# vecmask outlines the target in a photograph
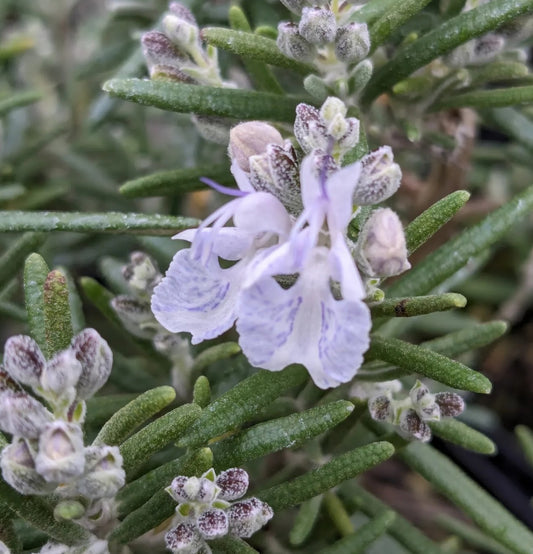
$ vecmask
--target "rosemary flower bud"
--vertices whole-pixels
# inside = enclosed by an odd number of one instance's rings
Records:
[[[241,497],[246,493],[249,485],[249,480],[248,473],[244,470],[240,468],[231,468],[220,473],[216,479],[216,484],[221,490],[219,497],[227,501],[232,501]]]
[[[298,26],[293,23],[287,22],[282,22],[278,24],[278,35],[276,43],[280,51],[287,56],[296,60],[305,62],[313,60],[316,54],[316,50],[315,46],[308,42],[305,38],[301,36],[298,30]]]
[[[266,524],[274,515],[272,508],[267,504],[254,497],[235,503],[227,510],[229,522],[230,533],[234,534],[240,537],[249,538],[258,530]]]
[[[84,497],[96,499],[101,498],[112,498],[125,483],[125,473],[122,468],[123,460],[118,447],[114,446],[103,445],[101,446],[92,446],[85,448],[85,474],[76,484],[76,488]]]
[[[212,508],[204,511],[197,519],[197,526],[200,533],[206,540],[210,540],[222,537],[228,533],[228,517],[222,509]]]
[[[338,59],[347,63],[357,63],[363,59],[368,55],[370,48],[370,37],[366,23],[351,22],[338,28],[335,37],[335,52]]]
[[[4,367],[11,377],[20,383],[34,387],[38,387],[40,378],[46,364],[45,358],[36,342],[31,337],[24,335],[17,335],[9,338],[5,344],[3,362]]]
[[[180,523],[165,534],[165,543],[168,549],[177,554],[194,554],[198,553],[205,543],[197,529],[193,525],[186,523]]]
[[[334,13],[329,8],[311,7],[303,7],[302,14],[298,27],[300,35],[311,44],[321,45],[334,41],[336,30],[336,21]]]

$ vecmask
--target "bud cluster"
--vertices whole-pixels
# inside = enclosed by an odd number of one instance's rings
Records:
[[[166,547],[174,553],[198,554],[196,553],[208,554],[212,551],[206,542],[230,534],[240,537],[248,538],[267,523],[273,516],[273,511],[267,504],[254,497],[238,501],[247,491],[249,482],[248,474],[240,468],[233,468],[222,472],[217,476],[212,468],[200,477],[177,476],[166,490],[178,504],[173,527],[165,535]]]
[[[177,391],[184,396],[188,394],[190,386],[189,379],[192,360],[189,341],[181,336],[169,332],[158,323],[151,310],[150,301],[154,289],[162,278],[156,261],[146,253],[137,251],[130,254],[130,263],[123,267],[122,272],[130,290],[130,294],[120,295],[112,299],[111,306],[128,332],[137,337],[151,340],[155,348],[169,359],[172,364],[172,371],[173,383]]]
[[[347,2],[337,4],[333,2],[314,2],[282,0],[283,4],[294,13],[300,16],[298,23],[282,22],[278,25],[277,46],[287,56],[303,62],[313,62],[328,84],[333,84],[341,78],[350,76],[352,72],[347,71],[347,66],[352,66],[364,60],[370,52],[370,38],[367,24],[351,21],[351,17],[358,7]]]
[[[414,439],[426,442],[431,439],[431,430],[427,422],[440,420],[444,417],[454,417],[463,412],[465,405],[462,397],[453,392],[440,392],[433,395],[426,385],[418,380],[405,397],[396,397],[402,387],[401,382],[397,380],[373,384],[363,387],[358,383],[351,391],[354,395],[364,399],[368,399],[368,408],[372,419],[394,425],[397,429],[399,434],[408,439]]]
[[[44,495],[52,493],[63,499],[85,498],[86,504],[77,503],[76,520],[83,525],[83,517],[91,510],[86,527],[97,526],[109,511],[107,506],[126,480],[118,447],[104,445],[84,447],[82,425],[85,414],[85,401],[104,385],[110,374],[112,363],[112,353],[106,341],[93,329],[85,329],[73,338],[70,347],[57,353],[47,362],[36,342],[30,336],[20,335],[12,337],[5,344],[3,365],[0,369],[0,430],[13,436],[11,443],[2,450],[0,464],[4,480],[22,494]],[[56,507],[59,513],[72,514],[72,500],[65,500],[68,506],[61,501]],[[28,388],[45,403],[32,396],[23,386]]]

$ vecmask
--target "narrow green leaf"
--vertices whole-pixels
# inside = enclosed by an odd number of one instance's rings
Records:
[[[27,322],[27,314],[25,309],[21,307],[14,303],[7,301],[0,301],[0,315],[5,317],[23,322]]]
[[[533,467],[533,431],[528,427],[524,425],[518,425],[515,429],[515,433],[519,441],[526,458]]]
[[[124,196],[132,198],[137,197],[144,197],[177,195],[193,191],[205,189],[206,185],[199,180],[202,177],[207,177],[223,185],[230,185],[234,183],[234,179],[230,172],[227,164],[221,164],[202,167],[188,168],[159,172],[129,181],[122,185],[119,190]]]
[[[421,315],[458,308],[462,308],[466,306],[467,300],[463,295],[455,293],[447,293],[439,295],[423,296],[404,298],[388,298],[379,304],[375,304],[370,306],[372,317],[409,317]]]
[[[118,411],[138,396],[137,394],[122,394],[109,395],[93,397],[86,400],[87,410],[84,426],[99,429]]]
[[[408,447],[399,452],[401,459],[426,479],[440,492],[468,514],[477,525],[490,536],[500,543],[520,554],[530,554],[533,543],[533,534],[497,501],[470,478],[450,460],[430,446],[422,443],[411,443]]]
[[[200,417],[191,427],[188,432],[178,441],[178,445],[192,447],[200,446],[209,440],[215,438],[249,420],[262,408],[267,406],[285,391],[306,381],[308,374],[305,368],[299,365],[293,365],[279,372],[273,372],[262,370],[241,382],[211,403],[202,413]]]
[[[93,444],[98,445],[104,444],[111,445],[119,445],[138,427],[171,403],[176,398],[176,392],[171,386],[161,386],[146,392],[140,395],[118,411],[111,417],[101,429],[94,441]]]
[[[517,109],[508,107],[506,108],[497,108],[481,111],[481,115],[485,123],[506,133],[530,150],[533,150],[533,121],[528,117]]]
[[[181,230],[198,226],[199,221],[193,218],[133,213],[109,212],[100,213],[37,211],[33,212],[13,211],[0,211],[0,232],[17,232],[30,230],[39,231],[64,231],[88,233],[114,233],[148,235],[172,235]]]
[[[202,448],[183,455],[154,469],[128,484],[118,493],[117,499],[119,502],[119,516],[124,517],[143,505],[155,494],[162,489],[170,484],[174,477],[181,475],[189,476],[202,474],[213,466],[213,456],[210,448]]]
[[[26,259],[24,270],[24,288],[26,311],[27,311],[30,334],[37,343],[45,355],[47,355],[47,346],[45,329],[44,310],[44,284],[49,272],[49,269],[44,259],[38,253],[33,253]]]
[[[452,108],[465,107],[469,107],[481,109],[492,108],[498,108],[522,104],[533,103],[533,86],[510,87],[509,88],[485,90],[480,90],[454,95],[450,95],[438,101],[435,105],[431,107],[431,111],[437,111]]]
[[[486,323],[477,324],[432,340],[423,342],[420,346],[449,357],[453,357],[468,351],[480,348],[493,342],[505,333],[508,327],[507,323],[503,321],[495,321]]]
[[[71,274],[64,268],[60,266],[59,270],[64,276],[66,280],[68,292],[68,299],[73,333],[77,334],[83,330],[86,327],[85,322],[85,318],[83,312],[83,305],[74,281]]]
[[[0,500],[10,507],[8,508],[33,526],[43,531],[50,537],[58,542],[71,546],[80,544],[89,540],[90,536],[89,532],[79,525],[70,521],[57,522],[54,517],[53,513],[53,509],[42,497],[22,495],[9,486],[6,482],[0,479]]]
[[[370,348],[366,355],[366,360],[378,359],[395,365],[411,373],[417,373],[425,376],[455,388],[479,393],[488,394],[491,389],[491,383],[485,376],[456,361],[434,352],[395,338],[386,338],[373,334]]]
[[[210,403],[211,399],[211,392],[210,385],[208,379],[204,376],[200,376],[195,382],[193,389],[193,401],[197,404],[202,408],[204,408]]]
[[[496,61],[483,66],[469,69],[470,77],[469,87],[478,87],[487,83],[491,83],[519,79],[525,77],[529,74],[529,69],[524,63],[511,61]]]
[[[459,537],[469,545],[475,547],[477,551],[494,554],[510,554],[513,552],[492,539],[485,534],[474,527],[446,514],[439,514],[437,517],[437,522],[448,531]]]
[[[208,366],[217,361],[230,358],[240,353],[241,349],[237,343],[233,342],[226,342],[208,348],[201,352],[194,360],[191,370],[192,374],[198,374],[205,370]]]
[[[396,513],[390,510],[386,510],[368,522],[364,524],[353,534],[345,537],[329,547],[320,550],[320,554],[363,554],[367,551],[367,547],[381,536],[386,533],[393,523],[396,517]]]
[[[209,546],[211,547],[213,554],[259,554],[258,551],[253,548],[242,539],[231,535],[228,535],[220,539],[209,541]]]
[[[390,443],[383,441],[363,446],[336,457],[321,467],[289,481],[257,493],[258,497],[269,504],[275,512],[300,503],[328,490],[335,486],[384,461],[394,454],[394,448]]]
[[[282,54],[276,44],[276,41],[253,33],[223,28],[211,27],[202,28],[202,37],[207,43],[231,52],[244,58],[257,60],[267,64],[286,68],[290,69],[302,75],[316,72],[316,69],[311,65],[297,61]]]
[[[319,514],[323,498],[323,495],[318,495],[303,502],[299,509],[289,536],[289,541],[292,546],[300,546],[307,540],[313,529]]]
[[[470,193],[466,191],[460,190],[448,195],[431,206],[409,224],[405,230],[406,241],[408,253],[411,254],[415,251],[432,236],[460,210],[470,197]]]
[[[376,48],[383,44],[393,32],[409,19],[425,7],[431,0],[402,0],[404,1],[394,3],[371,27],[369,31],[371,41],[371,52],[375,52]]]
[[[199,416],[202,411],[200,407],[196,404],[185,404],[160,417],[136,433],[121,444],[120,449],[124,461],[123,466],[127,476],[131,476],[133,472],[137,469],[152,455],[164,447],[170,442],[177,439]]]
[[[246,90],[203,86],[164,81],[154,81],[135,79],[114,79],[104,83],[103,90],[114,96],[143,105],[147,105],[174,112],[230,117],[241,120],[267,120],[293,123],[295,116],[295,108],[302,99],[270,93]]]
[[[349,516],[343,503],[336,494],[330,491],[326,491],[323,495],[324,499],[324,505],[325,509],[328,514],[330,519],[340,534],[344,537],[351,535],[356,531],[351,521]]]
[[[36,102],[42,99],[43,95],[40,91],[34,91],[30,90],[24,92],[16,93],[6,98],[0,100],[0,118],[7,114],[11,111],[15,109],[23,107]]]
[[[243,62],[247,73],[257,89],[278,94],[283,94],[283,90],[272,71],[266,64],[258,60],[244,59]],[[239,6],[234,5],[229,8],[228,17],[231,28],[236,31],[249,32],[253,31],[244,12]]]
[[[414,554],[444,554],[444,551],[435,543],[427,537],[407,520],[397,513],[395,513],[395,518],[387,531],[402,545],[410,552]],[[376,497],[361,487],[354,481],[350,481],[337,491],[347,507],[353,510],[359,509],[368,516],[372,518],[378,517],[381,514],[390,511],[390,507],[383,503]]]
[[[216,443],[211,446],[215,461],[215,466],[217,470],[235,466],[241,466],[246,462],[286,448],[296,447],[331,428],[349,416],[352,412],[354,407],[352,403],[344,400],[340,400],[312,408],[308,410],[258,424],[239,433],[229,438]]]
[[[14,275],[22,265],[26,257],[30,254],[35,251],[45,242],[46,236],[38,233],[25,233],[22,237],[12,244],[0,258],[0,291],[12,280]]]
[[[435,29],[427,33],[420,38],[400,49],[394,58],[376,71],[365,90],[362,97],[362,103],[368,105],[378,96],[389,89],[396,83],[404,79],[416,70],[471,39],[482,35],[502,25],[523,14],[533,11],[531,0],[500,0],[496,2],[491,2],[481,5],[467,12],[462,13],[446,21]]]
[[[112,308],[110,302],[115,296],[112,292],[107,289],[97,281],[90,277],[82,277],[79,282],[82,290],[87,297],[109,321],[111,321],[117,325],[122,326],[120,320]]]
[[[48,357],[53,356],[56,352],[68,348],[73,336],[67,280],[63,274],[57,270],[53,270],[48,275],[44,283],[43,291],[45,335],[46,339]]]
[[[13,521],[16,516],[9,508],[7,504],[0,501],[0,541],[9,549],[8,552],[22,552],[23,548],[22,543],[16,532],[13,523]]]
[[[397,0],[370,0],[360,7],[361,8],[353,14],[351,19],[352,21],[365,22],[369,25],[371,25],[381,17],[388,11],[394,8],[397,3]]]
[[[30,36],[21,35],[17,34],[6,38],[0,45],[0,60],[7,60],[16,56],[28,50],[31,50],[35,45],[34,38]]]
[[[533,207],[533,187],[529,187],[510,202],[488,215],[482,221],[466,230],[429,255],[420,263],[397,281],[388,289],[387,294],[396,297],[416,294],[420,295],[428,293],[467,264],[468,260],[476,257],[502,237],[516,222],[530,213]]]
[[[491,455],[496,453],[496,446],[493,441],[480,432],[457,420],[452,418],[446,418],[439,421],[429,422],[430,428],[435,435],[445,440],[463,447],[464,448],[482,454]]]

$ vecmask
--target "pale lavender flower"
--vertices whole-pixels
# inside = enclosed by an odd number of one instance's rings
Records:
[[[267,192],[255,192],[243,171],[234,162],[232,169],[240,189],[239,197],[217,210],[196,230],[188,230],[178,234],[175,238],[192,241],[191,248],[180,250],[174,257],[165,277],[155,290],[152,299],[152,310],[158,322],[171,332],[191,332],[193,344],[218,336],[232,326],[237,316],[237,305],[243,282],[250,262],[264,251],[274,247],[288,236],[291,224],[289,215],[279,200]],[[229,267],[222,268],[220,260],[234,263]],[[232,219],[234,227],[223,227]]]
[[[345,240],[346,228],[352,216],[352,195],[361,171],[360,163],[351,164],[337,171],[326,179],[324,170],[318,176],[310,155],[303,161],[300,178],[304,211],[293,226],[289,240],[253,264],[248,273],[240,299],[237,324],[242,350],[253,365],[275,371],[280,370],[292,363],[301,363],[306,366],[316,385],[321,388],[333,387],[350,380],[357,372],[369,343],[370,313],[364,301],[365,289]],[[289,288],[281,287],[275,276],[297,274],[296,282]],[[338,283],[340,295],[334,295],[331,282]]]

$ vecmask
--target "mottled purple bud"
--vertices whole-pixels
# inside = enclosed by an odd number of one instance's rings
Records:
[[[153,80],[168,80],[182,83],[191,84],[198,84],[198,81],[194,79],[187,74],[185,72],[174,66],[166,64],[154,64],[150,69],[150,78]]]
[[[186,502],[191,500],[188,493],[185,489],[185,486],[189,478],[185,476],[176,476],[173,480],[169,486],[165,489],[176,502]]]
[[[83,473],[85,464],[83,434],[79,425],[58,420],[49,424],[43,431],[39,439],[39,449],[35,459],[36,470],[49,482],[60,483],[78,477]]]
[[[46,425],[53,420],[52,414],[39,402],[27,393],[5,372],[0,367],[0,429],[7,433],[18,436],[22,436],[26,438],[38,438],[40,434]]]
[[[78,399],[84,400],[90,397],[105,384],[110,374],[113,360],[112,352],[107,343],[94,329],[87,328],[73,338],[71,345],[71,349],[75,352],[76,357],[82,366],[82,373],[77,385],[77,395]]]
[[[254,497],[240,502],[234,503],[227,511],[230,533],[234,534],[240,537],[248,538],[267,523],[273,516],[273,511],[269,505]]]
[[[76,487],[80,494],[87,498],[95,499],[109,497],[114,497],[118,491],[125,483],[125,473],[122,468],[123,460],[118,447],[103,445],[101,446],[90,446],[85,449],[85,475],[76,483]]]
[[[363,59],[368,55],[370,48],[370,37],[366,23],[351,22],[338,28],[335,37],[335,50],[337,58],[342,61],[348,63],[357,63]]]
[[[170,12],[177,17],[193,25],[197,25],[196,19],[193,14],[186,6],[179,2],[171,2],[168,7],[169,12]]]
[[[294,124],[294,134],[298,142],[304,151],[308,153],[318,148],[327,151],[329,146],[329,142],[326,127],[323,122],[319,110],[305,103],[297,104],[296,111],[296,116]]]
[[[399,426],[401,431],[407,436],[412,437],[423,442],[428,442],[431,438],[431,431],[429,427],[418,415],[415,410],[411,409],[403,410],[400,416]]]
[[[407,252],[403,228],[397,214],[388,208],[381,208],[373,212],[363,227],[358,244],[358,261],[362,270],[369,276],[384,278],[401,273],[411,267],[407,259]]]
[[[240,468],[233,468],[226,470],[219,474],[216,480],[216,485],[220,487],[221,491],[219,495],[223,500],[232,501],[242,497],[247,491],[249,484],[249,478],[247,472]]]
[[[12,443],[4,448],[0,455],[0,464],[4,480],[16,490],[22,494],[36,494],[40,495],[47,494],[52,491],[55,487],[46,482],[42,476],[36,471],[34,459],[35,454],[31,449],[27,440],[20,437],[15,437]]]
[[[197,554],[205,545],[205,543],[197,529],[190,524],[180,523],[169,531],[165,536],[166,547],[174,553],[177,554]]]
[[[82,367],[80,363],[76,358],[75,354],[71,349],[67,349],[56,354],[47,364],[41,376],[41,386],[47,399],[56,398],[54,399],[64,398],[67,403],[73,402],[76,396],[76,387],[82,371]]]
[[[36,387],[39,385],[39,380],[42,372],[46,364],[45,358],[36,342],[31,337],[24,335],[18,335],[9,338],[5,345],[3,363],[5,369],[13,379],[25,385]]]
[[[316,54],[316,48],[304,38],[299,33],[297,25],[289,22],[282,22],[278,24],[278,35],[276,43],[280,51],[287,56],[296,60],[307,62],[313,60]]]
[[[155,287],[162,280],[162,275],[155,260],[146,253],[137,251],[130,254],[130,263],[123,267],[122,274],[130,287],[139,297],[149,299],[151,296]]]
[[[398,164],[394,162],[394,157],[390,146],[383,146],[361,158],[362,170],[360,178],[354,192],[354,203],[358,205],[373,205],[384,201],[394,194],[398,189],[401,183],[402,173]]]
[[[149,339],[153,337],[154,333],[157,329],[156,323],[148,301],[143,300],[139,300],[131,296],[125,295],[120,295],[112,299],[111,306],[118,316],[125,328],[132,334],[140,338],[145,338]]]
[[[330,9],[317,7],[303,7],[302,14],[298,28],[301,36],[310,43],[316,45],[322,45],[332,42],[335,38],[337,27],[335,15]]]
[[[189,477],[179,476],[174,478],[170,486],[165,490],[178,502],[192,502],[196,501],[204,503],[211,503],[217,496],[220,490],[213,481],[204,477]]]
[[[452,392],[440,392],[435,395],[435,401],[440,408],[441,416],[446,417],[454,417],[460,414],[464,411],[465,405],[464,401],[462,397],[456,393]]]
[[[220,509],[212,508],[204,511],[197,519],[197,527],[203,537],[208,540],[219,538],[227,534],[228,530],[228,518],[225,512]]]
[[[268,145],[271,144],[283,145],[283,139],[279,131],[269,124],[261,121],[249,121],[235,126],[231,129],[228,150],[229,155],[232,161],[236,161],[239,166],[246,172],[250,171],[249,157],[265,153]]]
[[[147,63],[150,69],[156,65],[166,65],[173,66],[177,64],[182,63],[187,60],[165,34],[157,31],[150,31],[143,34],[141,38],[142,50]]]
[[[389,397],[385,395],[375,397],[371,398],[368,403],[368,408],[372,418],[375,420],[380,421],[392,423],[394,414],[391,401]]]

